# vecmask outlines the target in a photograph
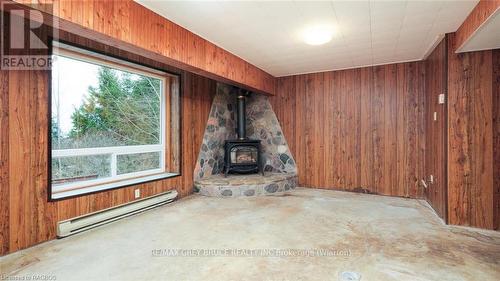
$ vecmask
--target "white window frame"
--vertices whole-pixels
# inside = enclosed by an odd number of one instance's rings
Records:
[[[55,199],[109,189],[177,175],[178,174],[166,172],[165,153],[168,148],[166,148],[166,91],[165,87],[167,83],[166,73],[135,64],[71,46],[58,42],[54,42],[53,47],[53,54],[58,56],[81,61],[97,65],[109,67],[113,69],[155,78],[161,80],[160,123],[160,143],[151,145],[120,146],[68,149],[51,150],[51,161],[57,158],[66,157],[101,155],[110,155],[111,172],[109,177],[58,184],[51,184],[52,199]],[[122,174],[119,175],[117,169],[117,157],[120,155],[130,155],[150,152],[160,152],[160,168]]]

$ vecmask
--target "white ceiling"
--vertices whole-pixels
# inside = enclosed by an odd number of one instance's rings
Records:
[[[420,60],[435,43],[438,37],[445,33],[456,31],[479,0],[457,1],[312,1],[189,1],[135,0],[148,8],[275,76],[281,76],[398,62]],[[337,31],[332,41],[322,46],[311,46],[304,43],[300,35],[304,28],[317,24],[333,25]]]
[[[459,50],[459,52],[465,52],[482,50],[495,49],[500,48],[500,8],[498,8],[495,13],[492,14],[471,37]]]

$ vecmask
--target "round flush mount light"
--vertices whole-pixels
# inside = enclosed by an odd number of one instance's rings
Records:
[[[308,28],[304,30],[303,35],[304,42],[310,45],[315,45],[313,46],[325,44],[331,41],[333,37],[334,32],[333,28],[325,26],[314,26]]]

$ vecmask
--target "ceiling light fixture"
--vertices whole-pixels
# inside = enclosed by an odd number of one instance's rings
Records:
[[[316,27],[311,27],[305,30],[303,34],[303,38],[306,43],[310,45],[320,45],[325,44],[331,41],[333,37],[333,28],[324,26],[314,26]]]

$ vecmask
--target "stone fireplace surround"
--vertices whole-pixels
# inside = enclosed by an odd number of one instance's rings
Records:
[[[223,175],[224,157],[224,142],[228,139],[236,139],[236,94],[231,86],[221,83],[217,83],[217,92],[213,101],[194,173],[195,191],[203,195],[223,197],[251,196],[262,195],[273,195],[280,194],[297,186],[297,171],[295,162],[287,144],[278,121],[270,104],[267,96],[253,93],[247,98],[246,113],[247,138],[261,141],[263,166],[265,177],[259,174],[241,175],[229,175],[225,179]]]

